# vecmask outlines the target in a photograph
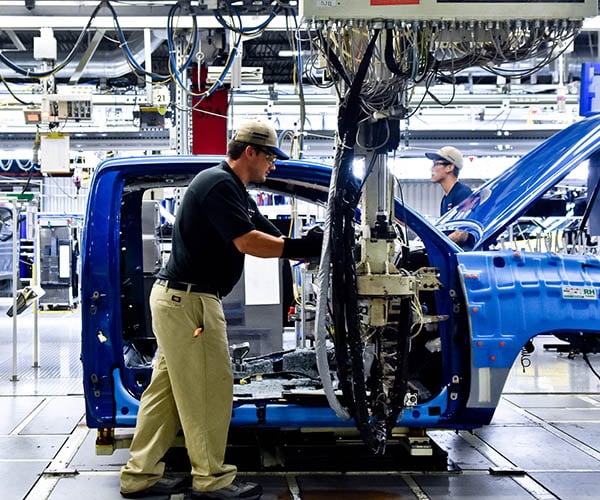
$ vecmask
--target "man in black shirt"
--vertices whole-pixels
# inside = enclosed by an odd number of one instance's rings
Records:
[[[184,479],[164,476],[165,464],[161,461],[181,428],[192,467],[191,498],[259,498],[262,492],[260,485],[236,480],[236,466],[223,463],[232,408],[233,382],[224,315],[220,298],[230,292],[242,274],[245,254],[261,257],[306,258],[320,256],[323,235],[314,232],[303,239],[282,238],[279,230],[262,215],[246,190],[248,183],[262,183],[275,167],[273,160],[289,158],[278,147],[276,133],[269,124],[250,122],[241,126],[228,145],[227,159],[216,166],[199,173],[188,186],[176,216],[170,258],[158,275],[150,296],[152,323],[158,346],[151,382],[141,397],[136,430],[130,448],[131,457],[121,472],[121,493],[126,499],[181,492],[188,487]]]
[[[444,195],[441,201],[440,210],[440,215],[442,215],[452,208],[457,205],[470,195],[473,191],[469,187],[458,180],[459,171],[463,166],[463,157],[461,153],[458,149],[451,146],[445,146],[435,152],[431,152],[425,153],[425,156],[433,161],[431,172],[431,181],[440,185],[444,191]],[[467,240],[468,234],[463,231],[455,231],[448,235],[450,239],[457,243],[462,243]]]

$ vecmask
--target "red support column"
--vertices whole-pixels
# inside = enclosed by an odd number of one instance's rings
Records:
[[[227,122],[228,92],[226,88],[221,87],[203,99],[192,97],[193,112],[192,110],[192,154],[197,155],[203,154],[218,155],[226,154],[228,138],[227,133]],[[203,65],[200,69],[200,82],[195,81],[197,77],[197,71],[192,70],[193,85],[197,93],[206,91],[209,86],[206,84],[207,68]]]

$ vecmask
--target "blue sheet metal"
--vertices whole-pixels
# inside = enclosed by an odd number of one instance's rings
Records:
[[[250,403],[235,405],[231,423],[232,427],[243,426],[262,426],[266,427],[305,428],[315,427],[322,428],[351,428],[355,426],[354,419],[344,420],[337,417],[331,408],[324,406],[304,406],[300,404],[290,404],[267,402],[263,402],[256,404]],[[398,420],[398,425],[410,427],[430,427],[438,425],[442,414],[446,413],[449,397],[445,388],[437,397],[425,404],[417,405],[404,409]],[[114,397],[116,408],[115,425],[124,427],[135,426],[139,406],[139,402],[123,384],[120,369],[113,369]]]
[[[497,405],[509,371],[522,348],[529,339],[541,334],[557,334],[565,332],[575,332],[596,334],[600,332],[600,304],[598,296],[600,285],[600,260],[593,256],[567,255],[506,251],[493,252],[470,252],[457,255],[459,272],[462,280],[469,312],[471,357],[471,379],[467,408],[472,412],[478,408],[492,412]]]
[[[459,270],[466,294],[471,326],[471,344],[474,367],[510,368],[522,347],[529,339],[541,334],[553,334],[575,330],[585,333],[600,333],[600,297],[600,259],[592,255],[581,256],[505,251],[494,252],[471,252],[458,254]]]

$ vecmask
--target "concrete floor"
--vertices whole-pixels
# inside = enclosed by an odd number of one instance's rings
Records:
[[[448,455],[448,469],[440,472],[362,473],[340,475],[325,473],[260,474],[252,479],[263,484],[265,500],[297,499],[384,500],[396,499],[501,498],[576,499],[600,498],[600,384],[580,355],[571,359],[554,351],[544,350],[543,345],[557,342],[554,337],[536,338],[536,350],[530,357],[531,365],[524,372],[519,359],[513,368],[501,402],[491,425],[473,432],[432,431],[428,434]],[[112,500],[120,498],[118,473],[128,456],[127,450],[118,450],[111,456],[95,456],[95,431],[86,428],[79,356],[80,318],[78,312],[40,312],[39,317],[39,367],[34,368],[32,312],[28,310],[17,318],[16,365],[13,356],[13,323],[5,313],[9,304],[0,302],[0,496],[1,500],[84,499]],[[590,355],[591,364],[600,372],[600,355]]]

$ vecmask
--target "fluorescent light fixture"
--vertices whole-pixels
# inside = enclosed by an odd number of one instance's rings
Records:
[[[282,57],[287,58],[297,57],[298,53],[296,50],[280,50],[278,53],[278,57]],[[300,53],[302,57],[310,55],[310,51],[301,51]]]

